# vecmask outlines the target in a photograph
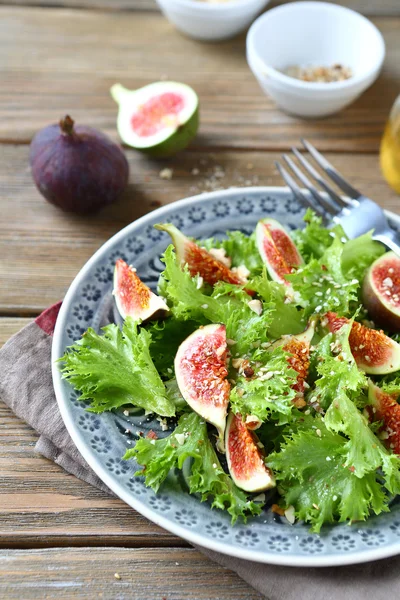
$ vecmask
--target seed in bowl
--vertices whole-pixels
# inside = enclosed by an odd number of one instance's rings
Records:
[[[308,82],[319,82],[328,83],[346,80],[352,77],[353,75],[351,68],[344,66],[338,63],[329,67],[321,66],[307,66],[309,67],[294,66],[288,67],[283,73],[291,77]]]

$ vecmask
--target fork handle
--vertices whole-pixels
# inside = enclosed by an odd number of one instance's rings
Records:
[[[400,256],[400,234],[396,231],[390,228],[380,233],[374,233],[372,237],[374,240],[382,242],[386,246],[391,250],[397,254],[397,256]]]

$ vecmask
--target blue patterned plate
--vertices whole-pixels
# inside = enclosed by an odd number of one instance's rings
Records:
[[[291,229],[302,226],[303,209],[286,188],[242,188],[204,194],[163,207],[143,217],[122,230],[101,247],[82,269],[72,284],[63,303],[56,327],[53,345],[53,381],[61,413],[71,436],[82,455],[105,484],[127,503],[160,526],[189,541],[226,554],[260,562],[296,566],[328,566],[370,561],[400,553],[400,502],[393,502],[391,513],[371,518],[365,523],[325,527],[320,535],[310,534],[307,526],[301,523],[291,524],[267,510],[246,524],[238,523],[232,527],[228,515],[189,495],[184,472],[170,475],[160,494],[156,495],[144,486],[143,480],[133,476],[138,465],[121,459],[126,449],[134,443],[135,436],[124,433],[128,429],[134,431],[159,430],[159,424],[139,412],[126,418],[123,413],[97,415],[86,412],[84,406],[68,383],[62,380],[54,361],[64,354],[65,349],[90,326],[96,329],[111,321],[118,321],[111,294],[113,266],[116,259],[122,257],[136,267],[142,280],[154,289],[162,266],[159,257],[170,241],[168,234],[153,229],[153,224],[162,221],[172,222],[187,234],[197,237],[222,236],[227,229],[239,229],[251,233],[259,219],[267,215],[272,216]]]

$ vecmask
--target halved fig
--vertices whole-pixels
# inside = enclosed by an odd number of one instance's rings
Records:
[[[192,277],[197,274],[201,276],[206,283],[213,285],[219,281],[224,281],[232,284],[241,285],[247,282],[227,267],[224,263],[189,239],[177,228],[172,224],[163,224],[155,225],[155,228],[169,233],[173,241],[178,259],[182,266],[187,264]]]
[[[357,366],[367,374],[374,374],[381,375],[391,373],[400,369],[400,345],[380,331],[369,328],[357,322],[353,322],[349,337],[349,343],[351,351]],[[329,312],[324,315],[322,323],[328,327],[329,331],[333,332],[337,332],[345,325],[349,323],[349,319],[337,315],[336,313]]]
[[[218,448],[222,453],[224,450],[224,436],[230,391],[230,385],[227,379],[228,372],[227,367],[227,352],[226,329],[224,325],[218,324],[211,324],[199,328],[181,343],[175,358],[175,370],[178,386],[182,395],[191,408],[207,421],[215,426],[219,432]]]
[[[290,274],[303,263],[302,258],[286,230],[279,222],[271,218],[266,218],[259,221],[256,228],[256,237],[258,250],[270,276],[273,280],[283,284],[289,288],[291,287],[290,282],[284,276]]]
[[[369,413],[375,421],[382,421],[381,438],[388,447],[398,454],[400,454],[400,406],[393,395],[386,393],[370,380],[368,398],[372,409]]]
[[[362,291],[364,303],[372,319],[379,325],[390,331],[396,332],[400,332],[400,257],[393,252],[388,252],[377,259],[371,266],[367,272],[364,279]]]
[[[288,363],[298,374],[296,383],[291,387],[297,392],[294,404],[299,408],[305,406],[304,395],[310,362],[310,349],[311,341],[314,335],[316,323],[312,318],[304,332],[296,335],[289,335],[282,338],[273,344],[270,348],[270,351],[277,347],[281,347],[292,355],[288,359]]]
[[[155,294],[141,281],[134,268],[121,259],[116,260],[114,272],[114,286],[113,293],[118,311],[124,320],[128,315],[137,320],[145,321],[156,315],[169,310],[167,305],[160,297]]]
[[[272,471],[265,465],[262,447],[256,434],[248,429],[240,414],[236,414],[230,413],[228,417],[225,438],[226,453],[228,468],[234,483],[240,488],[248,492],[260,492],[275,487],[276,483]]]

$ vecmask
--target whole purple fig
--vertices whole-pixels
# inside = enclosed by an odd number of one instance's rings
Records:
[[[48,126],[38,132],[34,137],[30,146],[30,162],[34,181],[41,194],[51,203],[66,211],[81,213],[93,212],[115,201],[127,185],[129,170],[128,162],[121,148],[102,133],[93,128],[85,126],[74,126],[74,122],[68,114],[60,123]]]

